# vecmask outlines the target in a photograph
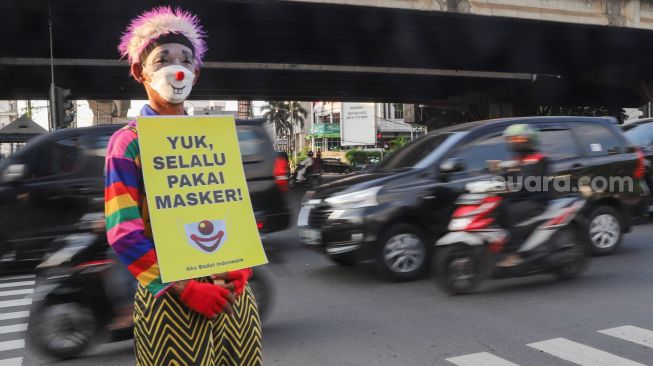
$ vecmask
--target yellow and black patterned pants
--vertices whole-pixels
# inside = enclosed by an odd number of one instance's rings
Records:
[[[135,298],[135,309],[134,313],[135,327],[134,331],[136,360],[138,366],[256,366],[262,365],[261,336],[260,320],[254,296],[249,285],[235,304],[233,317],[222,313],[216,320],[209,320],[200,314],[191,310],[177,299],[174,295],[167,293],[155,299],[145,288],[139,285]]]

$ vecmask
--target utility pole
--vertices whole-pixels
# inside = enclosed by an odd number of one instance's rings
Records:
[[[53,52],[53,38],[52,15],[52,7],[51,0],[49,0],[48,2],[49,10],[49,20],[48,18],[49,26],[50,57],[51,78],[50,93],[50,98],[49,102],[50,106],[50,122],[49,124],[50,130],[54,130],[57,122],[56,110],[55,105],[55,84],[54,75]]]

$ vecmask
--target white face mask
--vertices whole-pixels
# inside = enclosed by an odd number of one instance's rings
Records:
[[[195,77],[194,73],[182,66],[176,65],[168,65],[150,74],[151,79],[150,86],[164,99],[170,103],[177,104],[184,102],[188,97],[191,91]]]

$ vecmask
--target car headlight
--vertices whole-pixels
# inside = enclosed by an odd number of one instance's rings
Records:
[[[332,206],[342,209],[349,208],[358,208],[374,206],[378,205],[377,198],[377,194],[381,187],[372,187],[364,190],[338,195],[330,197],[324,200],[326,202]]]

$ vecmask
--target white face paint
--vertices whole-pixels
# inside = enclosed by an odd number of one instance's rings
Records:
[[[172,104],[176,104],[183,103],[188,97],[191,91],[195,77],[193,70],[195,69],[194,61],[191,50],[187,47],[183,45],[174,43],[160,45],[151,51],[144,63],[144,72],[148,75],[150,80],[144,81],[165,100]]]

